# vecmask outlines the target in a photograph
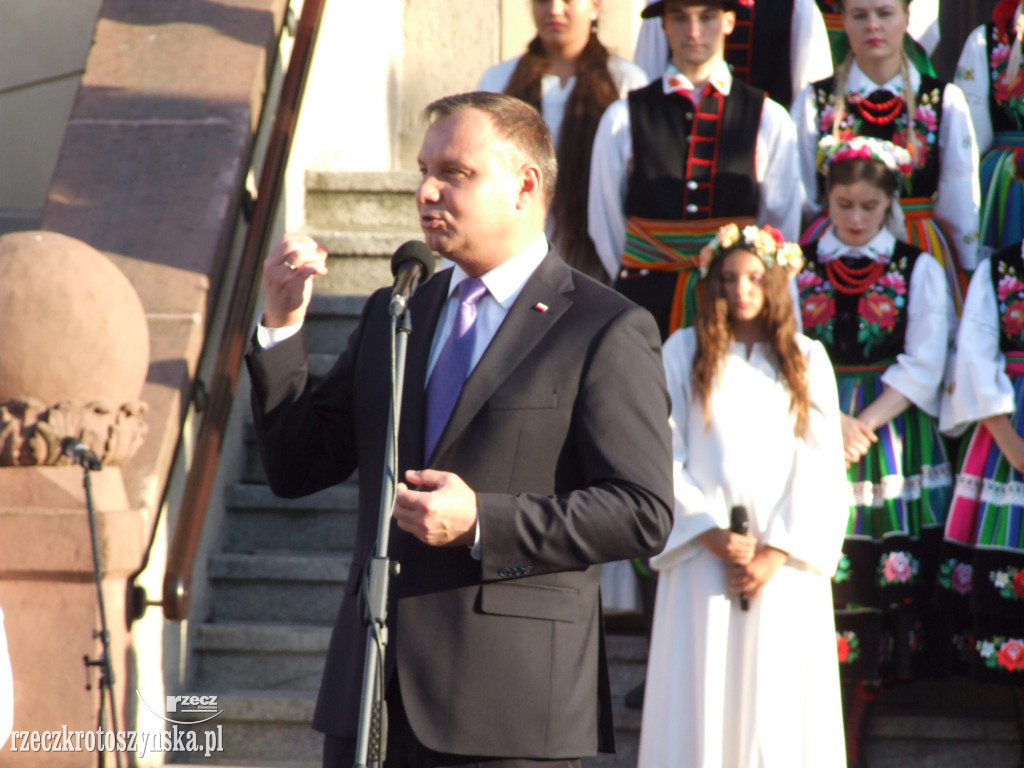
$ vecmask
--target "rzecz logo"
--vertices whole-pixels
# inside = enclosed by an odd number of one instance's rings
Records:
[[[200,724],[213,719],[221,713],[218,707],[218,697],[214,695],[168,695],[165,699],[165,712],[161,713],[149,705],[138,690],[136,692],[142,702],[150,712],[167,722],[184,725]],[[186,719],[175,719],[182,716]]]

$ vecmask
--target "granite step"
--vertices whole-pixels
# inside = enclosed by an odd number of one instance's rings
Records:
[[[196,652],[196,672],[207,688],[221,690],[250,689],[255,682],[259,690],[318,690],[331,631],[331,627],[294,623],[271,623],[251,621],[236,621],[223,623],[206,623],[197,628],[193,646]]]
[[[332,625],[341,600],[351,561],[347,553],[274,552],[220,553],[211,558],[208,572],[211,585],[211,622],[255,621],[323,625]]]
[[[306,330],[308,348],[311,353],[337,355],[344,349],[348,338],[357,325],[366,301],[366,295],[314,293],[304,325]]]
[[[273,550],[300,550],[312,552],[349,552],[355,535],[358,489],[353,485],[347,483],[329,488],[301,499],[290,500],[276,497],[266,485],[246,484],[231,485],[226,491],[227,518],[224,533],[223,551],[229,553],[249,553]]]
[[[284,768],[320,764],[322,753],[322,735],[312,730],[311,724],[316,701],[316,692],[312,690],[219,690],[204,686],[201,692],[205,695],[217,695],[221,714],[209,722],[187,727],[197,732],[199,743],[205,743],[207,731],[218,728],[223,749],[207,757],[202,753],[182,753],[172,758],[181,764],[195,764]]]
[[[418,216],[415,204],[415,194],[421,179],[419,171],[398,170],[354,172],[350,171],[308,170],[305,177],[305,214],[307,227],[311,229],[324,229],[374,231],[381,232],[404,229],[418,230]]]

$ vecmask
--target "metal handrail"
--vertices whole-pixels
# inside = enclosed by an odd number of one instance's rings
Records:
[[[325,0],[304,0],[269,142],[251,220],[244,244],[232,293],[193,459],[186,479],[178,517],[172,536],[163,583],[162,602],[164,617],[179,622],[187,618],[191,601],[192,575],[202,536],[221,452],[222,441],[237,388],[242,359],[258,296],[261,262],[271,233],[283,183],[284,174]]]

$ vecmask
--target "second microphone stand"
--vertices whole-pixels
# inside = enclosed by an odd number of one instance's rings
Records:
[[[108,707],[113,734],[114,762],[116,768],[121,766],[120,754],[117,750],[117,740],[119,732],[118,713],[114,688],[115,679],[111,662],[110,636],[102,587],[102,573],[100,559],[96,518],[92,492],[91,471],[102,469],[101,461],[85,446],[77,443],[65,448],[65,452],[83,469],[83,481],[91,543],[94,575],[100,623],[100,630],[93,630],[93,638],[101,641],[102,651],[98,660],[86,655],[82,658],[88,674],[89,667],[98,667],[100,671],[100,696],[97,719],[97,763],[100,768],[104,768],[107,742],[106,714]],[[86,690],[92,689],[87,681]]]

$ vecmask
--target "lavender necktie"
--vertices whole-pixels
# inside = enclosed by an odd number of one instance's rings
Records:
[[[436,362],[428,383],[426,393],[426,417],[424,431],[424,458],[429,460],[453,410],[468,373],[475,339],[476,303],[487,293],[487,288],[479,278],[467,278],[458,285],[460,301],[455,322]]]

